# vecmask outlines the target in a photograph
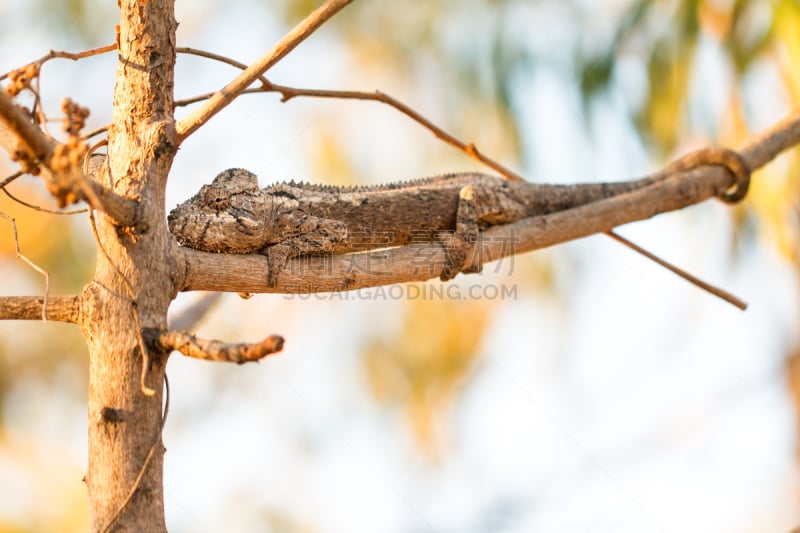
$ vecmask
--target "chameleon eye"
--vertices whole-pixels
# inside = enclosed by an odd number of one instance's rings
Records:
[[[227,209],[230,203],[230,192],[222,188],[208,187],[202,192],[202,200],[205,206],[218,210]]]

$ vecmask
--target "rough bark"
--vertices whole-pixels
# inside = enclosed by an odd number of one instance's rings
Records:
[[[266,259],[262,256],[213,254],[175,247],[167,229],[163,198],[167,177],[179,141],[200,127],[285,54],[350,0],[330,0],[219,94],[176,126],[173,115],[173,75],[176,25],[172,0],[142,2],[121,0],[119,58],[106,166],[102,158],[89,168],[100,200],[91,204],[102,211],[98,219],[98,250],[96,275],[80,297],[50,297],[46,304],[46,318],[80,324],[90,352],[89,403],[89,464],[87,478],[92,531],[165,531],[162,478],[162,386],[167,350],[175,348],[193,357],[239,363],[258,359],[280,349],[283,340],[275,335],[253,345],[202,340],[181,331],[167,331],[167,308],[179,289],[251,292],[313,292],[343,290],[439,277],[446,258],[440,245],[428,243],[353,256],[303,257],[291,261],[277,288],[267,285]],[[655,187],[566,211],[531,218],[487,230],[483,237],[485,262],[611,229],[622,224],[698,203],[729,188],[731,178],[717,167],[681,173]],[[760,167],[779,152],[800,142],[800,112],[796,112],[762,135],[750,139],[740,150],[752,169]],[[0,319],[40,319],[44,299],[39,297],[0,297]],[[19,138],[27,138],[32,151],[44,154],[48,148],[40,143],[42,132],[12,120],[12,130],[0,121],[0,146],[11,151]],[[152,395],[142,394],[142,363],[149,360],[146,385],[155,391]],[[307,95],[332,96],[331,92],[306,91]],[[7,106],[5,115],[13,115],[15,108]]]
[[[88,489],[92,530],[147,531],[165,531],[162,477],[163,448],[160,435],[162,420],[162,388],[166,355],[149,350],[150,363],[146,384],[157,392],[151,396],[143,394],[140,385],[142,362],[140,328],[165,329],[168,306],[175,293],[164,209],[164,194],[167,175],[176,150],[172,99],[176,23],[171,0],[151,2],[121,1],[119,57],[114,95],[113,123],[109,131],[108,175],[103,185],[139,202],[139,222],[135,227],[118,228],[102,213],[98,219],[99,245],[95,278],[84,292],[84,312],[81,323],[90,353],[88,414],[89,420],[89,462],[86,482]],[[152,456],[141,480],[136,480],[152,447]],[[129,502],[127,495],[137,485]]]

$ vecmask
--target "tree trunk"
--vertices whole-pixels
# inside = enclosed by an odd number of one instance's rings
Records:
[[[146,386],[156,390],[153,395],[145,395],[140,384],[143,362],[141,328],[166,329],[166,310],[176,293],[164,209],[164,192],[168,173],[176,150],[173,110],[173,81],[176,25],[172,0],[150,2],[120,1],[119,58],[114,96],[113,122],[109,131],[108,172],[98,173],[117,193],[139,200],[137,223],[133,228],[118,228],[102,213],[97,220],[99,239],[96,275],[83,294],[81,323],[91,356],[88,398],[89,438],[88,490],[92,530],[165,531],[162,476],[163,450],[161,439],[163,386],[167,355],[147,346],[150,365],[146,372]],[[130,502],[125,503],[134,487]]]

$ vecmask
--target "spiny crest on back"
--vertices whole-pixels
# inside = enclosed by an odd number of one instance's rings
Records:
[[[396,190],[406,188],[422,186],[448,180],[449,178],[463,177],[466,173],[448,173],[445,174],[402,181],[397,181],[380,184],[356,185],[346,186],[306,182],[293,180],[276,184],[266,187],[266,189],[280,185],[284,185],[308,191],[321,192],[332,194]]]

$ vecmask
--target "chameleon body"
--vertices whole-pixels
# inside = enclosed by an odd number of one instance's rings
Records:
[[[269,283],[275,285],[278,273],[290,258],[307,254],[345,253],[398,246],[420,241],[439,241],[446,247],[447,263],[441,276],[444,281],[461,272],[477,272],[481,270],[480,259],[474,252],[479,233],[485,227],[514,222],[527,217],[561,211],[647,187],[676,172],[704,164],[717,164],[728,168],[736,178],[736,186],[719,194],[723,200],[737,201],[743,197],[749,182],[749,170],[737,152],[718,148],[711,148],[691,153],[656,175],[633,181],[568,185],[554,185],[517,182],[478,173],[457,173],[383,185],[356,187],[325,186],[305,183],[281,183],[261,189],[254,174],[242,169],[226,169],[190,199],[177,206],[168,216],[169,228],[180,244],[201,251],[238,254],[261,253],[268,257]]]

